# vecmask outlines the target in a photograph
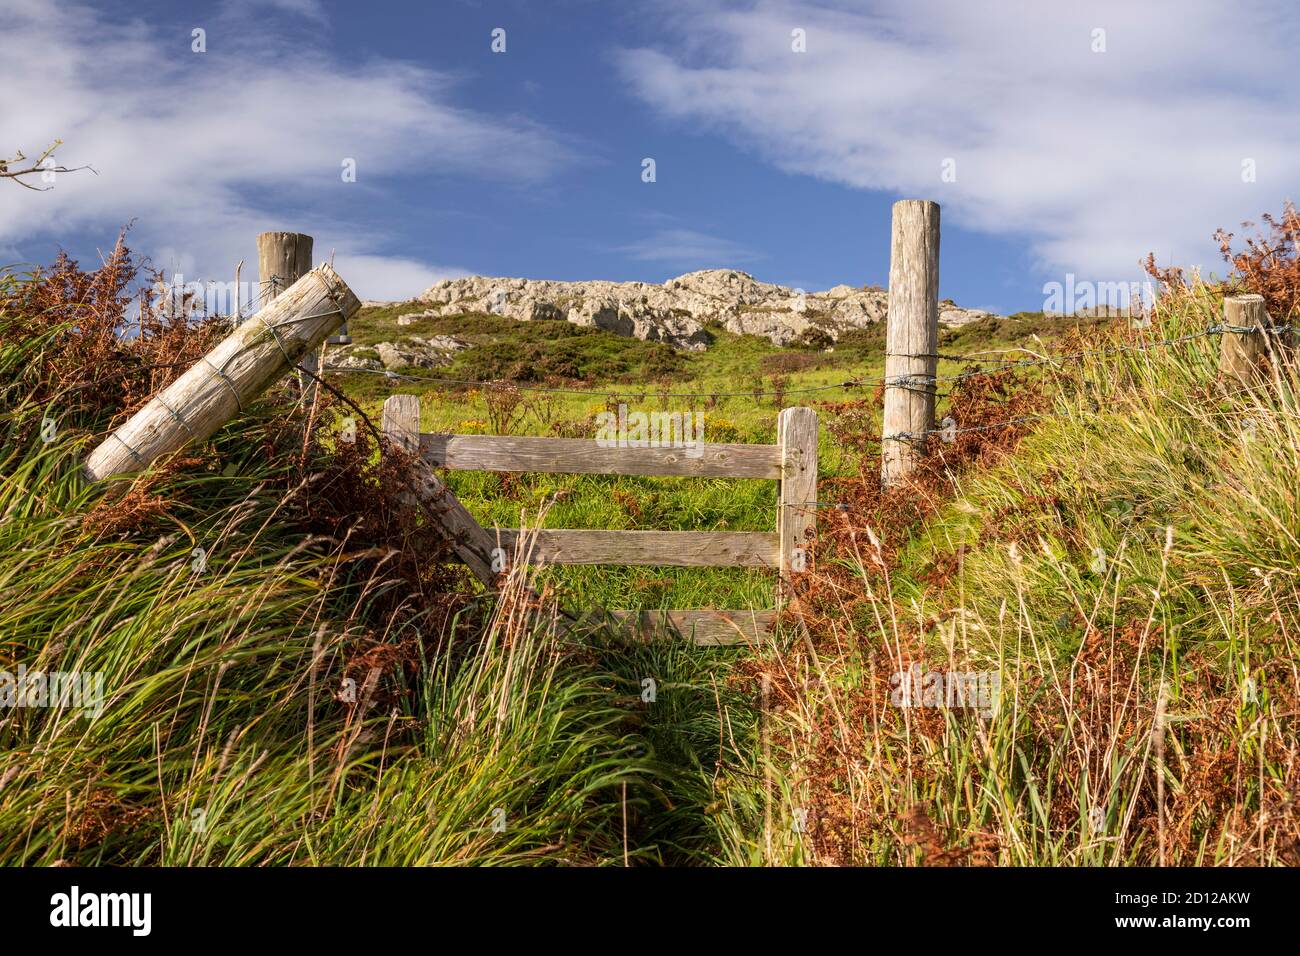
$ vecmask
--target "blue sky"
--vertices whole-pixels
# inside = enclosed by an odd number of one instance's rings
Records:
[[[334,251],[339,272],[365,298],[408,297],[444,276],[468,273],[566,279],[664,279],[693,269],[731,266],[770,281],[812,290],[887,280],[890,206],[898,198],[931,198],[943,204],[941,294],[964,305],[1007,311],[1042,307],[1044,282],[1138,280],[1143,255],[1221,270],[1211,232],[1280,208],[1300,177],[1300,114],[1287,77],[1300,16],[1284,2],[1178,3],[758,2],[336,2],[321,0],[77,4],[0,0],[0,55],[10,79],[0,107],[0,151],[34,151],[59,136],[65,164],[91,163],[100,174],[62,174],[48,193],[0,188],[0,261],[48,261],[60,246],[89,261],[130,220],[132,246],[170,274],[227,280],[239,258],[255,264],[255,234],[267,228],[314,234],[317,260]],[[191,52],[194,28],[206,30],[206,53]],[[505,53],[490,49],[495,28],[505,29]],[[654,158],[656,182],[642,181],[644,158]],[[343,182],[341,165],[356,160],[356,182]]]

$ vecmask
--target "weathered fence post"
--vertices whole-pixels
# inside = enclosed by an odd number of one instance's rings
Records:
[[[259,304],[262,308],[270,304],[299,279],[312,269],[313,237],[304,234],[285,232],[265,232],[258,235],[257,240],[259,268]]]
[[[882,483],[886,488],[897,484],[915,467],[922,435],[933,427],[938,338],[938,279],[940,228],[940,207],[936,202],[920,200],[900,200],[893,207],[886,341],[885,385],[882,434]]]
[[[382,407],[381,429],[384,436],[394,447],[412,455],[418,455],[420,448],[420,402],[417,396],[406,394],[393,394],[386,398]],[[405,507],[414,507],[417,502],[414,488],[399,494],[398,499]]]
[[[359,300],[331,267],[323,264],[297,281],[270,305],[263,307],[148,403],[90,453],[82,469],[91,482],[145,468],[158,457],[210,436],[281,376],[292,369],[303,356],[316,348],[340,323],[360,309]]]
[[[493,552],[497,545],[491,534],[481,526],[438,477],[430,466],[420,455],[420,404],[417,395],[393,394],[385,400],[382,413],[382,431],[393,446],[413,456],[412,474],[415,487],[406,501],[407,506],[416,507],[422,501],[436,513],[441,524],[450,537],[454,551],[480,581],[490,587],[494,586],[497,572],[493,568]]]
[[[259,271],[259,308],[271,303],[301,277],[311,270],[313,238],[304,234],[274,231],[259,234],[257,240]],[[309,375],[299,374],[299,392],[305,404],[310,404],[315,394],[314,382]],[[320,346],[304,356],[299,364],[307,372],[318,374]]]
[[[816,411],[810,407],[783,408],[778,419],[777,440],[781,450],[782,476],[780,482],[777,528],[779,539],[780,576],[777,595],[778,607],[789,590],[789,576],[806,570],[807,534],[815,525],[816,519],[818,472],[818,421]]]
[[[1272,325],[1263,296],[1255,294],[1225,297],[1223,305],[1224,325],[1231,328],[1223,333],[1219,369],[1223,376],[1247,385],[1258,383],[1264,377],[1264,362],[1281,346],[1276,336],[1263,331],[1245,332],[1230,331],[1232,327],[1264,330]]]

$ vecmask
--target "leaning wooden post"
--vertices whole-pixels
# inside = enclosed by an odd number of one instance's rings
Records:
[[[916,467],[921,436],[933,427],[938,338],[938,277],[940,229],[940,206],[935,202],[919,200],[904,200],[894,203],[893,210],[886,339],[885,384],[882,437],[882,485],[893,487]]]
[[[1247,385],[1258,384],[1264,376],[1265,364],[1271,352],[1280,343],[1270,342],[1271,334],[1261,331],[1273,325],[1268,315],[1264,298],[1256,293],[1224,298],[1223,310],[1225,330],[1222,338],[1219,369],[1222,376]],[[1231,331],[1234,328],[1241,329],[1245,328],[1262,330],[1249,332]]]
[[[303,356],[316,348],[340,323],[360,309],[360,301],[330,266],[323,264],[294,283],[287,291],[243,323],[198,362],[157,395],[89,454],[82,469],[87,478],[94,481],[144,469],[159,456],[181,449],[191,442],[205,440],[240,412],[277,379],[293,369]]]
[[[781,449],[782,474],[779,493],[778,522],[780,573],[776,599],[778,608],[790,592],[790,576],[806,569],[808,534],[815,527],[816,519],[818,472],[818,423],[816,411],[810,407],[784,408],[778,419],[778,443]]]
[[[304,234],[277,231],[260,233],[257,238],[259,273],[260,307],[269,304],[312,268],[313,237]],[[306,374],[299,376],[299,392],[304,403],[311,403],[315,394],[314,381]],[[319,346],[298,363],[303,369],[314,374],[319,372]]]
[[[490,588],[495,585],[496,573],[493,569],[493,552],[497,545],[492,535],[484,529],[440,479],[420,453],[420,404],[417,395],[393,394],[385,400],[382,413],[382,431],[392,446],[412,456],[410,473],[414,488],[402,497],[405,506],[415,508],[422,502],[430,508],[449,537],[456,554],[479,580]]]

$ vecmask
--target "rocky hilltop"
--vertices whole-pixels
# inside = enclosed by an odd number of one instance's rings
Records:
[[[749,274],[735,270],[716,269],[691,272],[658,285],[641,282],[584,281],[576,282],[473,276],[437,282],[418,297],[429,309],[398,317],[398,324],[410,324],[423,317],[468,312],[494,313],[525,321],[560,320],[692,350],[706,349],[711,337],[705,324],[717,323],[731,332],[764,336],[781,347],[799,341],[809,344],[830,343],[846,330],[864,327],[885,319],[888,295],[882,288],[841,285],[821,292],[810,292],[758,281]],[[984,311],[963,309],[947,301],[940,304],[940,323],[957,327],[990,314]]]

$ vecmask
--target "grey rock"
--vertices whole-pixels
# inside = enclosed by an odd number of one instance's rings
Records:
[[[391,370],[409,365],[402,353],[392,342],[381,342],[374,347],[384,367]]]
[[[426,349],[444,352],[457,352],[469,347],[468,343],[449,335],[437,335],[427,339],[417,336],[410,336],[409,341]]]
[[[762,336],[783,347],[813,329],[822,330],[834,340],[845,332],[885,320],[889,294],[882,288],[839,285],[821,292],[809,292],[762,282],[739,270],[714,269],[688,273],[662,283],[593,281],[573,282],[475,276],[444,280],[428,288],[419,298],[429,309],[401,316],[399,320],[473,312],[498,314],[524,321],[560,320],[695,351],[706,349],[711,338],[705,323],[715,322],[731,332]],[[952,328],[987,316],[987,311],[963,309],[949,302],[941,303],[941,323]]]
[[[329,355],[327,360],[329,366],[337,368],[348,369],[377,370],[383,368],[382,363],[378,360],[351,354],[341,354],[337,351],[332,351]]]
[[[422,319],[436,316],[438,313],[433,310],[426,310],[422,312],[408,313],[398,316],[396,320],[396,325],[401,327],[412,325]]]
[[[406,367],[434,368],[450,364],[451,360],[449,352],[455,350],[437,347],[412,340],[404,343],[381,342],[373,346],[383,367],[389,370],[394,370]],[[452,339],[461,348],[465,347],[464,343]],[[442,339],[451,337],[436,337]]]

